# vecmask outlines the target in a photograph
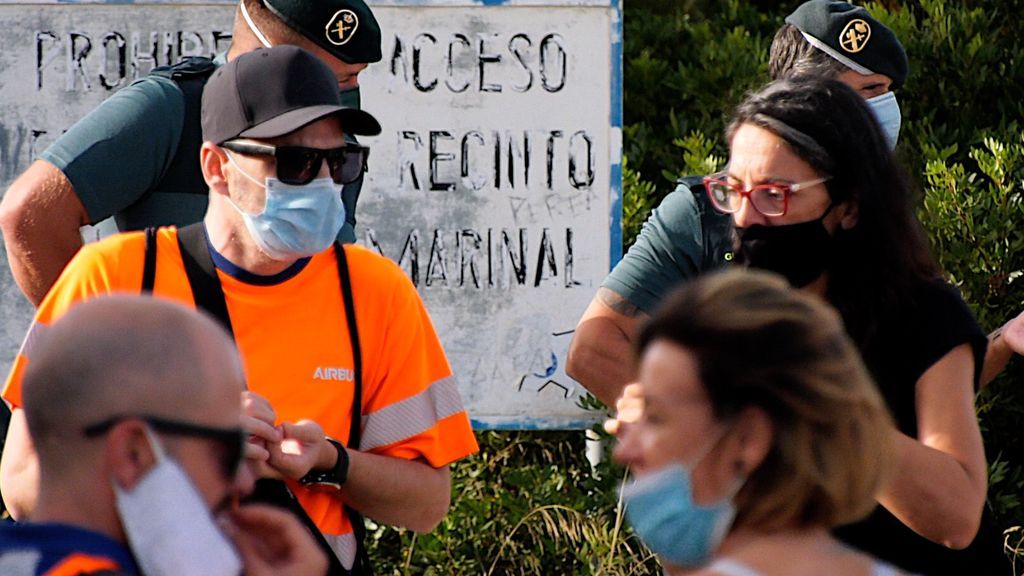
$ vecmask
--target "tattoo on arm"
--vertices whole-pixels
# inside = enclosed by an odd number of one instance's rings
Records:
[[[635,317],[643,313],[640,309],[626,298],[610,289],[602,287],[598,289],[597,296],[601,302],[617,313],[629,317]]]

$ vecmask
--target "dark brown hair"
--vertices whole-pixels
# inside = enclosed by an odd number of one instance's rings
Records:
[[[840,74],[851,69],[826,53],[816,48],[805,39],[799,29],[787,22],[776,32],[770,48],[768,66],[771,79],[776,80],[799,75],[811,75],[823,78],[835,78]]]
[[[851,229],[838,229],[835,234],[835,250],[828,270],[828,301],[840,311],[852,338],[863,351],[870,346],[878,321],[897,308],[914,305],[913,295],[919,284],[939,278],[939,268],[931,253],[925,233],[913,210],[914,196],[904,169],[891,151],[871,111],[860,96],[845,84],[834,80],[803,76],[770,83],[738,105],[726,134],[729,141],[741,125],[750,124],[769,130],[785,141],[793,152],[822,175],[832,177],[825,185],[833,202],[853,201],[857,211],[857,222]],[[809,138],[816,146],[808,147],[804,137]]]
[[[653,341],[666,341],[684,348],[696,358],[699,376],[718,421],[737,417],[746,407],[757,406],[773,421],[773,443],[766,458],[750,475],[734,501],[738,510],[737,524],[764,531],[798,527],[831,527],[860,519],[875,506],[874,497],[888,470],[893,454],[887,431],[893,427],[884,403],[835,311],[815,296],[790,288],[782,277],[766,272],[736,268],[700,277],[672,295],[642,329],[638,341],[638,358]]]

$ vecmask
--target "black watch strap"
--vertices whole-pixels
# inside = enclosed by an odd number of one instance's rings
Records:
[[[328,487],[340,490],[342,485],[346,482],[349,465],[349,458],[347,450],[341,443],[331,438],[325,439],[332,444],[338,452],[337,461],[333,468],[325,470],[311,470],[299,480],[300,484],[307,487]]]

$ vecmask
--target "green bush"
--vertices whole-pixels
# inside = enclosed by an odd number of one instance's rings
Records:
[[[739,103],[747,92],[761,84],[766,77],[768,48],[775,31],[788,10],[784,7],[756,9],[752,3],[741,0],[694,2],[668,7],[644,0],[630,1],[624,12],[624,154],[642,180],[656,187],[652,208],[673,188],[669,184],[675,177],[686,174],[680,153],[671,144],[688,135],[698,133],[713,144],[719,143],[729,110]],[[632,242],[629,229],[640,230],[626,212],[623,217],[626,246]],[[638,198],[628,183],[624,182],[624,192]],[[624,212],[630,209],[626,198]]]
[[[925,195],[921,218],[930,233],[933,246],[951,280],[958,285],[983,325],[995,328],[1024,307],[1024,281],[1017,281],[1024,273],[1024,230],[1019,225],[1024,219],[1024,135],[1010,123],[1007,142],[986,136],[980,146],[971,147],[968,153],[970,165],[949,159],[956,153],[955,145],[941,151],[926,146]],[[1020,392],[1021,366],[1011,366],[1007,373],[980,395],[978,405],[990,463],[990,505],[1007,527],[1024,525],[1024,508],[1020,503],[1024,492],[1024,470],[1021,457],[1024,452],[1024,441],[1019,432],[1020,422],[1024,422],[1024,399]]]
[[[930,235],[934,250],[950,279],[957,285],[985,328],[994,329],[1024,309],[1024,282],[1014,282],[1024,271],[1024,203],[1024,139],[1018,122],[1024,118],[1024,56],[1020,48],[1021,27],[1016,17],[1024,7],[1022,0],[978,1],[961,4],[923,0],[919,8],[892,15],[888,21],[906,42],[912,65],[929,73],[914,74],[903,97],[908,139],[902,151],[914,174],[921,178],[924,196],[919,215]],[[1024,418],[1024,400],[1020,386],[1024,369],[1017,361],[992,385],[979,396],[977,404],[990,464],[989,503],[1004,528],[1019,527],[1006,538],[1020,566],[1024,566],[1024,555],[1020,554],[1020,526],[1024,524],[1024,441],[1019,430]]]
[[[593,472],[585,457],[584,432],[480,432],[481,453],[453,467],[453,501],[451,511],[436,530],[425,536],[375,525],[369,532],[370,549],[380,574],[473,574],[490,575],[573,574],[603,576],[658,573],[656,560],[623,525],[616,495],[625,471],[604,462]]]
[[[1019,124],[1024,118],[1024,52],[1020,45],[1024,0],[922,0],[915,2],[888,1],[868,5],[873,14],[895,30],[908,49],[912,74],[898,96],[904,117],[898,152],[921,187],[921,218],[929,232],[936,255],[985,328],[993,329],[1024,308],[1024,234],[1022,204],[1024,181],[1024,141]],[[621,523],[616,498],[624,471],[604,463],[593,474],[584,458],[583,433],[480,433],[481,453],[453,467],[453,508],[439,528],[425,537],[378,526],[369,532],[370,547],[382,574],[658,574],[657,563]],[[624,9],[624,57],[625,89],[623,239],[628,247],[649,212],[671,188],[676,176],[711,172],[721,167],[728,154],[721,135],[729,112],[746,93],[767,81],[767,52],[774,32],[799,1],[681,0],[629,0]],[[1007,531],[1007,543],[1020,559],[1024,541],[1024,457],[1022,367],[1018,361],[977,398],[990,466],[990,505]]]

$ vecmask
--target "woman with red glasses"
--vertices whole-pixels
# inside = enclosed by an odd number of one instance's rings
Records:
[[[944,282],[913,209],[910,185],[869,108],[855,92],[839,82],[819,79],[798,79],[773,83],[746,99],[738,108],[726,134],[731,152],[726,170],[706,179],[709,196],[718,209],[732,214],[737,236],[737,260],[747,266],[779,272],[795,286],[824,298],[837,309],[896,421],[890,435],[896,447],[896,472],[877,494],[878,506],[866,520],[836,530],[840,539],[912,572],[926,574],[1007,574],[1011,566],[1001,552],[1002,540],[984,514],[988,470],[973,402],[987,339],[957,291]]]

